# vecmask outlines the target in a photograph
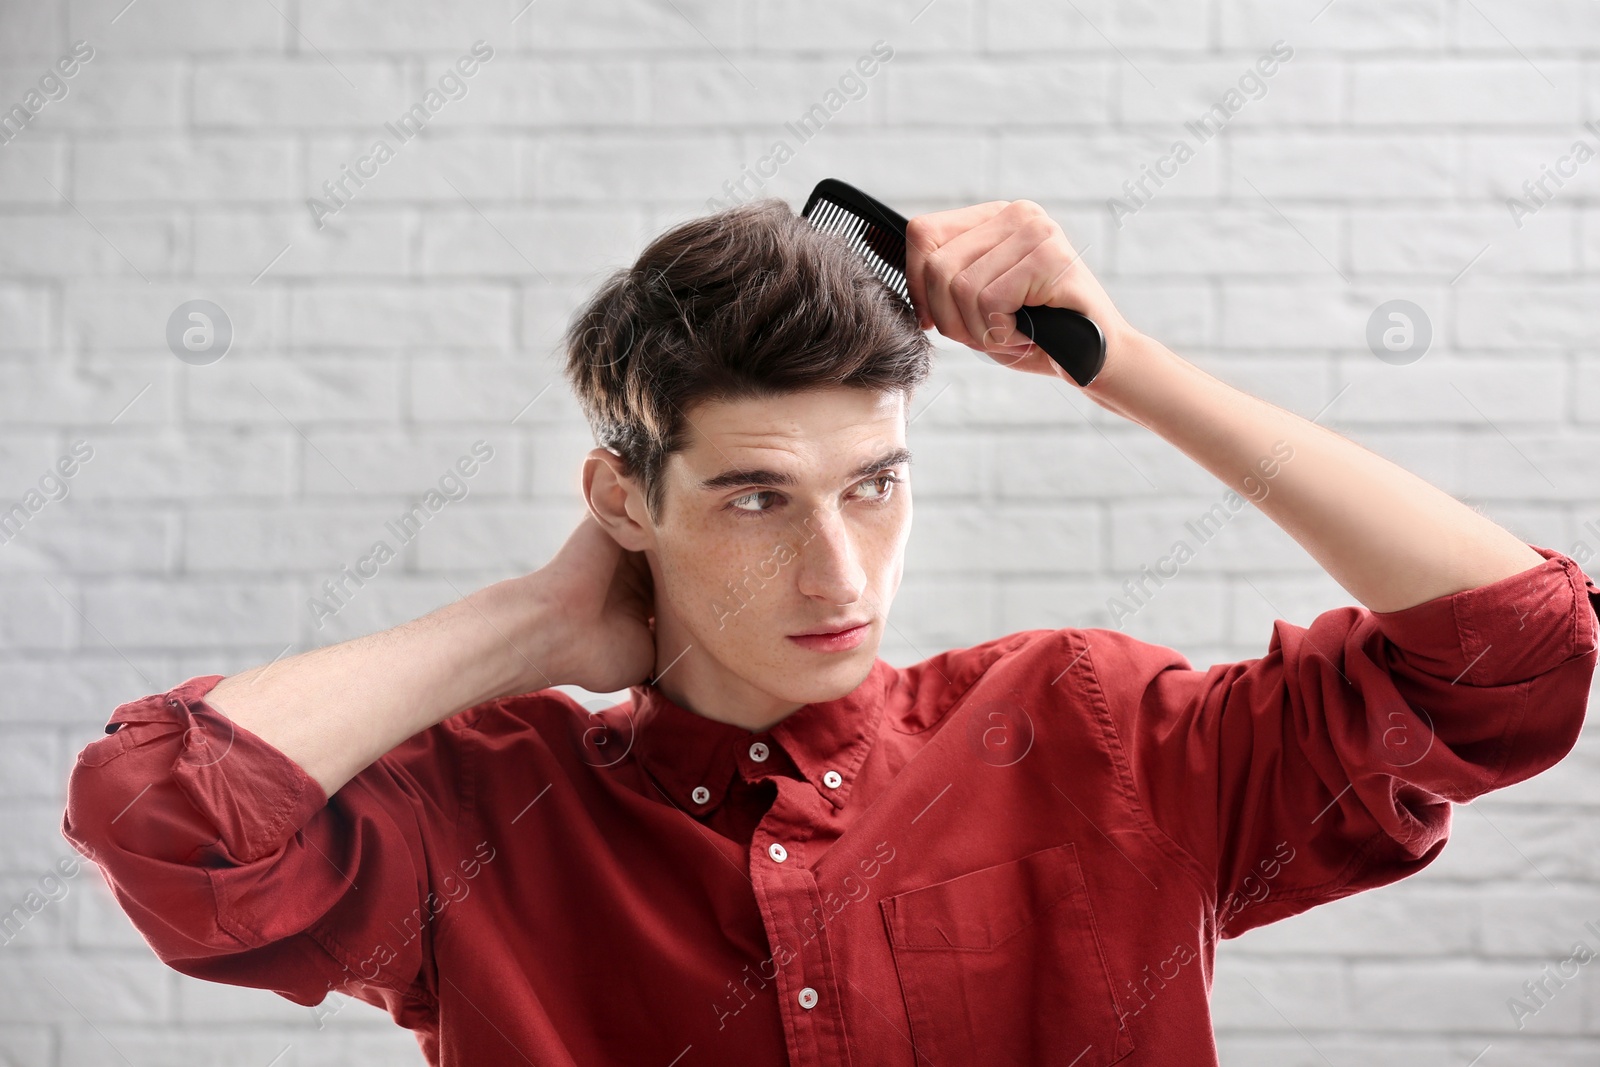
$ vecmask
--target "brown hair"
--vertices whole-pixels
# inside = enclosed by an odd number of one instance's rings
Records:
[[[913,313],[840,237],[822,234],[779,198],[764,198],[685,222],[655,237],[630,268],[617,268],[570,321],[563,337],[565,371],[598,443],[620,454],[624,473],[640,480],[652,518],[660,520],[666,458],[684,446],[685,412],[700,402],[756,398],[830,385],[902,391],[908,401],[928,374],[932,346]]]

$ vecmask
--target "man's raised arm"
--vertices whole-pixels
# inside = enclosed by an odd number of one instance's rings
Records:
[[[1085,393],[1102,406],[1152,430],[1246,497],[1297,541],[1338,583],[1372,612],[1398,611],[1445,595],[1479,587],[1540,565],[1545,559],[1507,530],[1423,479],[1333,431],[1218,380],[1148,336],[1134,332]],[[1270,491],[1258,494],[1250,488],[1265,486],[1262,464],[1270,464]],[[1292,449],[1292,461],[1280,463],[1282,444]]]
[[[99,865],[118,901],[164,963],[194,978],[273,989],[297,1003],[313,1006],[335,989],[384,1007],[406,1026],[436,995],[427,961],[433,932],[429,923],[385,957],[370,948],[388,946],[391,933],[431,912],[439,896],[435,881],[455,865],[458,833],[471,782],[461,762],[472,731],[446,722],[455,712],[488,700],[569,682],[599,692],[613,692],[645,677],[654,661],[648,617],[648,572],[587,515],[550,563],[533,574],[496,583],[412,623],[226,678],[210,674],[118,706],[109,732],[80,751],[68,784],[62,834]]]
[[[587,515],[545,569],[497,582],[422,617],[387,630],[250,669],[219,681],[204,698],[213,709],[266,741],[299,764],[330,796],[368,765],[407,738],[465,709],[495,698],[569,683],[619,689],[643,679],[654,659],[641,588],[634,583],[645,571],[631,560],[619,570],[622,549]]]
[[[1545,560],[1526,543],[1438,488],[1335,432],[1222,382],[1129,325],[1061,230],[1037,203],[1020,200],[991,202],[913,217],[907,225],[907,283],[921,323],[1018,370],[1075,382],[1016,326],[1015,309],[1040,304],[1079,311],[1098,324],[1107,342],[1105,367],[1083,391],[1099,405],[1152,430],[1243,495],[1301,544],[1341,586],[1373,612],[1399,611],[1452,593],[1474,589],[1538,566]],[[1264,463],[1272,469],[1271,491],[1256,498]],[[1292,450],[1292,463],[1280,463],[1284,446]]]
[[[383,631],[296,655],[224,678],[204,698],[212,708],[295,760],[330,796],[360,771],[407,738],[470,706],[508,694],[546,688],[557,682],[544,673],[548,661],[546,633],[554,623],[548,606],[541,602],[531,574],[489,585],[422,617]]]

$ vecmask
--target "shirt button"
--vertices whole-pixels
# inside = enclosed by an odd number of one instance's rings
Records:
[[[814,1007],[818,1000],[818,995],[814,988],[808,986],[802,989],[798,995],[798,1001],[801,1007],[808,1010]]]
[[[710,792],[705,786],[696,786],[691,794],[693,801],[697,804],[704,804],[710,799]]]
[[[755,742],[750,747],[748,751],[749,757],[754,761],[759,762],[763,762],[768,758],[769,752],[768,746],[764,743],[760,742]]]
[[[836,789],[841,785],[843,780],[841,775],[837,771],[829,770],[823,776],[823,781],[826,786],[831,789]]]
[[[776,862],[780,863],[785,861],[787,857],[787,851],[781,843],[774,842],[768,847],[769,856]]]

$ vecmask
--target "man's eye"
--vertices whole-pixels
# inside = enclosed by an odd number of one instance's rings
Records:
[[[893,486],[901,481],[895,474],[886,472],[869,479],[861,484],[865,486],[882,484],[882,488],[875,494],[868,494],[866,499],[879,500],[887,499],[891,495]]]
[[[748,502],[763,496],[773,495],[772,491],[766,490],[759,490],[741,496],[730,501],[728,506],[733,510],[748,514],[759,514],[768,509],[757,506],[742,506],[742,502]]]
[[[886,503],[892,494],[892,487],[902,480],[892,472],[886,472],[856,484],[855,490],[858,497],[872,503]],[[780,496],[773,490],[756,490],[732,499],[726,504],[727,509],[748,516],[758,516],[772,510],[772,506],[762,507],[759,498]],[[863,487],[877,487],[875,491],[863,491]]]

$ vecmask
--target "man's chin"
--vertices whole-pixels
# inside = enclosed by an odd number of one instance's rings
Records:
[[[799,650],[786,657],[793,667],[788,673],[789,681],[784,696],[797,703],[821,703],[845,697],[862,683],[870,673],[876,658],[876,643],[869,642],[846,652],[822,654]]]

